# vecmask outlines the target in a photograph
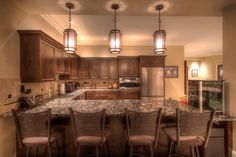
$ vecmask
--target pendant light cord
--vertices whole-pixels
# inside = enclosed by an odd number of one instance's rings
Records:
[[[71,7],[69,7],[69,29],[71,29],[71,24],[72,20],[71,15]]]
[[[115,10],[114,15],[114,29],[116,30],[117,17],[116,16],[116,9],[113,10]]]
[[[160,9],[157,11],[159,11],[158,14],[158,18],[159,30],[161,29],[161,19],[160,15],[161,17],[160,13]]]

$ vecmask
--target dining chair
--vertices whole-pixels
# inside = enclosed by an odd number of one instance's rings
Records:
[[[100,151],[100,150],[104,150],[106,155],[107,155],[105,142],[106,142],[111,132],[107,129],[105,129],[105,110],[99,112],[87,113],[83,113],[75,111],[71,108],[69,108],[73,134],[74,139],[74,143],[76,147],[77,151],[77,157],[79,157],[80,153],[80,147],[83,146],[94,146],[96,149],[96,157],[99,157]]]
[[[160,124],[162,112],[162,108],[160,108],[156,111],[150,112],[139,112],[131,111],[125,108],[126,118],[127,132],[128,136],[128,140],[130,148],[130,152],[129,156],[132,157],[133,153],[133,148],[136,146],[144,146],[144,149],[148,147],[149,151],[151,157],[153,157],[153,146],[157,146],[158,137],[160,128]]]
[[[16,110],[12,110],[13,115],[16,127],[16,135],[19,152],[20,156],[26,154],[27,157],[29,156],[31,149],[31,148],[35,147],[36,148],[35,152],[35,156],[37,156],[38,150],[38,146],[42,145],[47,146],[48,150],[48,156],[51,157],[52,155],[52,144],[55,143],[57,148],[58,154],[59,154],[58,144],[56,139],[55,137],[51,135],[51,111],[50,109],[45,111],[36,113],[17,113]]]
[[[170,142],[169,149],[168,157],[170,157],[174,155],[178,155],[175,152],[176,146],[178,147],[177,148],[181,146],[188,146],[190,149],[190,153],[192,157],[196,157],[194,156],[200,157],[200,154],[199,147],[201,151],[202,150],[206,148],[207,146],[213,123],[214,116],[215,112],[215,109],[211,109],[210,112],[193,112],[181,111],[178,107],[176,110],[176,115],[177,123],[175,127],[169,127],[163,128],[163,130],[168,137]]]

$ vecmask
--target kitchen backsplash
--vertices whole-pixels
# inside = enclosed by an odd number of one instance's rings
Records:
[[[33,99],[40,102],[47,100],[53,97],[58,95],[59,91],[59,85],[61,81],[42,82],[40,83],[22,83],[21,84],[20,79],[0,79],[0,114],[6,112],[10,111],[13,108],[17,108],[19,105],[19,98],[24,95]],[[68,80],[65,82],[76,82],[80,84],[80,88],[103,88],[101,89],[109,88],[110,83],[111,84],[118,83],[118,79],[80,79],[76,80]]]
[[[0,114],[6,112],[10,111],[13,108],[17,108],[19,105],[19,98],[24,95],[25,95],[34,99],[36,98],[37,102],[38,101],[46,100],[54,96],[58,95],[58,83],[54,81],[50,82],[34,83],[21,83],[19,79],[0,79]],[[23,94],[23,90],[24,88],[24,92]]]

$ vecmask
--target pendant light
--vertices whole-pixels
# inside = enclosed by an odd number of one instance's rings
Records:
[[[110,53],[111,53],[115,54],[120,53],[121,49],[122,34],[121,31],[116,28],[116,24],[117,20],[116,16],[116,12],[119,8],[119,5],[117,4],[112,4],[111,8],[114,10],[114,29],[111,30],[109,34],[109,49]]]
[[[157,5],[155,9],[158,11],[158,25],[159,29],[156,31],[155,31],[153,36],[154,40],[154,54],[160,54],[158,55],[165,54],[166,48],[166,34],[165,30],[161,30],[161,18],[160,13],[161,11],[164,7],[164,5],[160,4],[158,5]]]
[[[64,50],[68,53],[75,53],[77,49],[77,34],[75,30],[71,29],[71,24],[72,20],[71,15],[71,9],[75,8],[74,7],[74,4],[70,3],[66,3],[66,6],[69,10],[69,17],[68,22],[69,20],[69,28],[65,29],[63,35]]]

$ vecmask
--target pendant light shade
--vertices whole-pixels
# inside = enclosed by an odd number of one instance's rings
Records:
[[[156,31],[155,31],[153,36],[154,38],[154,53],[157,54],[164,54],[166,50],[166,44],[165,46],[166,42],[166,32],[163,30],[158,30]]]
[[[154,41],[154,51],[153,49],[154,54],[160,54],[158,55],[165,54],[166,48],[166,34],[165,30],[161,30],[161,23],[160,12],[164,7],[164,5],[160,4],[156,6],[156,10],[158,10],[159,14],[158,20],[159,28],[156,32],[155,30],[153,37]]]
[[[66,3],[66,6],[69,10],[69,28],[65,29],[63,33],[63,38],[64,50],[68,53],[75,53],[77,49],[77,34],[75,30],[71,29],[71,20],[72,22],[71,15],[71,9],[75,8],[73,7],[75,6],[71,3]]]
[[[114,4],[113,3],[112,8],[114,11],[114,29],[110,31],[108,39],[109,39],[109,49],[110,53],[112,53],[116,54],[121,52],[122,46],[121,48],[122,44],[122,34],[120,30],[116,29],[116,20],[117,22],[116,15],[116,10],[119,9],[119,5],[118,4]]]
[[[63,32],[64,40],[63,38],[64,42],[64,50],[68,53],[75,53],[77,44],[77,32],[76,34],[75,30],[71,29],[65,29],[64,34]]]
[[[121,43],[122,35],[121,31],[116,29],[117,30],[111,30],[109,34],[109,49],[111,53],[120,53],[121,49]]]

